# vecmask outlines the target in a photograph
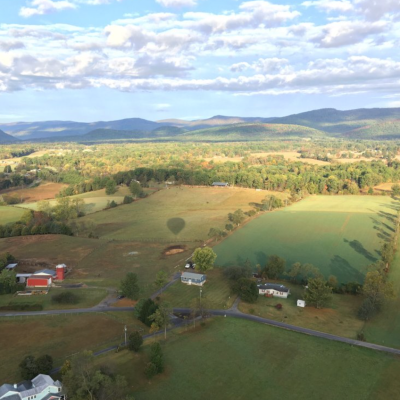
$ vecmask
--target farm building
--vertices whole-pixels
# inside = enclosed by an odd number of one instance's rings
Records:
[[[290,289],[286,287],[283,285],[277,284],[268,283],[264,284],[260,284],[256,286],[258,286],[259,294],[283,298],[287,298],[290,293]]]
[[[48,269],[45,269],[37,271],[33,274],[36,276],[40,276],[43,275],[50,276],[54,279],[55,279],[57,275],[56,271]]]
[[[29,287],[50,287],[52,283],[53,279],[52,276],[48,275],[32,275],[26,279],[26,286]]]
[[[188,272],[183,272],[181,276],[181,282],[186,283],[184,284],[192,285],[203,286],[203,285],[206,281],[206,276],[207,275]]]
[[[12,270],[16,268],[18,264],[16,263],[12,263],[14,264],[10,264],[5,267],[6,270]]]
[[[59,400],[64,399],[64,394],[62,394],[62,385],[60,381],[54,381],[49,375],[40,374],[30,381],[24,381],[18,384],[3,384],[0,388],[0,400],[18,400],[22,399],[24,400],[28,399],[43,400]]]
[[[228,187],[229,185],[229,183],[221,182],[213,182],[212,185],[214,187]]]
[[[25,283],[27,279],[28,278],[33,275],[30,273],[17,273],[16,275],[17,283]]]

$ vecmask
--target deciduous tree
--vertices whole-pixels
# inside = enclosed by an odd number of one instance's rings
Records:
[[[193,256],[193,260],[196,265],[196,270],[200,271],[201,272],[205,272],[212,269],[217,256],[213,250],[211,248],[207,247],[202,247],[204,248],[197,248],[194,252]]]
[[[316,277],[318,278],[313,278],[309,279],[308,286],[305,291],[304,295],[304,299],[308,305],[309,304],[314,305],[317,309],[323,308],[331,300],[332,296],[332,288],[328,286],[327,282],[321,277]]]

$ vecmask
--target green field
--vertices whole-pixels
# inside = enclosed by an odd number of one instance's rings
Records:
[[[397,398],[400,388],[400,382],[397,378],[400,367],[400,360],[393,356],[322,339],[307,336],[247,321],[219,317],[199,330],[170,335],[168,340],[163,345],[166,363],[166,373],[148,382],[143,375],[144,366],[147,359],[144,354],[140,356],[127,352],[115,353],[102,357],[99,362],[117,364],[119,373],[125,374],[132,387],[135,398],[139,400],[162,399],[166,400],[180,398],[198,400],[210,397],[220,399],[268,399],[329,400],[346,399],[357,400]]]
[[[11,206],[0,206],[0,225],[4,225],[10,223],[18,221],[24,212],[24,210],[23,209]]]
[[[205,240],[211,227],[223,228],[227,222],[227,214],[241,208],[245,211],[251,209],[250,202],[261,202],[270,192],[236,188],[202,188],[174,187],[167,190],[160,191],[147,198],[131,204],[84,217],[81,221],[88,221],[97,225],[96,233],[101,237],[118,240],[190,241]]]
[[[312,196],[302,201],[282,210],[262,215],[231,235],[214,249],[218,256],[216,263],[221,266],[242,265],[248,258],[255,265],[264,265],[269,255],[276,254],[286,259],[288,269],[294,262],[310,263],[318,267],[325,276],[335,275],[341,283],[352,281],[362,282],[368,265],[380,259],[379,250],[384,242],[393,234],[393,218],[400,206],[399,202],[388,197],[378,196]]]
[[[43,310],[60,309],[89,308],[98,305],[106,296],[108,292],[104,289],[87,288],[70,290],[64,289],[51,288],[47,295],[20,296],[16,295],[4,295],[0,296],[0,307],[5,306],[18,306],[22,304],[33,305],[33,304],[42,306]],[[70,292],[70,291],[77,295],[79,299],[78,303],[74,304],[58,304],[52,302],[52,296],[64,292]]]

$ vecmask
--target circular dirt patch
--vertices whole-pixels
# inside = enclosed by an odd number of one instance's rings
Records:
[[[168,247],[164,250],[163,255],[170,256],[168,255],[173,255],[177,254],[182,253],[186,250],[186,246],[184,245],[174,245]]]

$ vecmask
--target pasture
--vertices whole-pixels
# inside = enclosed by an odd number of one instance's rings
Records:
[[[243,265],[248,258],[255,268],[256,264],[265,265],[269,255],[275,254],[285,259],[288,270],[294,262],[310,263],[319,268],[324,276],[335,275],[341,283],[352,281],[362,282],[368,265],[380,259],[380,249],[383,243],[393,235],[393,220],[400,206],[399,202],[388,197],[374,196],[312,196],[287,208],[274,212],[264,214],[238,230],[213,249],[218,255],[216,264],[220,266]]]
[[[4,225],[10,223],[18,221],[21,217],[24,212],[24,210],[23,209],[12,206],[0,206],[0,225]]]
[[[170,241],[191,241],[206,240],[210,228],[215,227],[223,229],[227,221],[227,214],[241,207],[244,211],[252,209],[251,202],[259,202],[271,192],[237,188],[206,188],[172,187],[172,188],[160,191],[145,199],[120,207],[84,217],[80,221],[89,222],[97,226],[95,233],[102,238],[117,240],[133,240]],[[282,193],[274,193],[278,196],[283,197]]]
[[[18,189],[10,191],[2,191],[1,194],[6,194],[9,196],[15,196],[21,199],[24,203],[35,202],[42,200],[54,199],[57,194],[64,188],[68,186],[67,185],[56,183],[45,183],[36,187],[30,188]]]
[[[119,187],[116,193],[112,195],[106,195],[105,189],[94,191],[72,196],[70,196],[71,201],[76,198],[80,198],[84,200],[85,204],[85,208],[84,210],[86,214],[89,214],[104,210],[109,202],[114,201],[118,204],[122,203],[124,196],[131,195],[129,188],[124,186],[125,187]],[[27,203],[21,204],[18,206],[25,208],[31,209],[36,211],[38,208],[38,202],[36,201],[32,203]],[[51,200],[49,205],[54,206],[57,204],[56,200]],[[28,194],[30,190],[36,190],[34,189],[29,189],[27,192]],[[54,199],[54,197],[59,191],[52,197]]]
[[[128,332],[143,328],[148,329],[142,323],[134,319],[131,313],[125,313],[122,319],[112,313],[95,313],[71,315],[0,318],[0,344],[1,352],[0,375],[0,383],[21,381],[18,371],[18,365],[26,355],[39,356],[45,354],[51,355],[54,360],[54,366],[60,366],[66,358],[78,352],[86,350],[96,351],[122,342],[124,326],[128,325]]]
[[[100,358],[99,363],[115,363],[119,374],[124,374],[132,388],[136,400],[188,398],[198,400],[211,396],[222,400],[267,398],[276,399],[281,398],[305,400],[334,400],[342,398],[356,400],[396,398],[400,389],[400,383],[397,377],[400,366],[399,359],[393,356],[347,345],[295,333],[247,321],[224,318],[215,318],[203,328],[180,333],[170,333],[167,342],[162,343],[165,358],[166,370],[162,375],[155,378],[150,382],[144,377],[143,370],[147,359],[146,348],[139,355],[128,352],[110,353]]]

